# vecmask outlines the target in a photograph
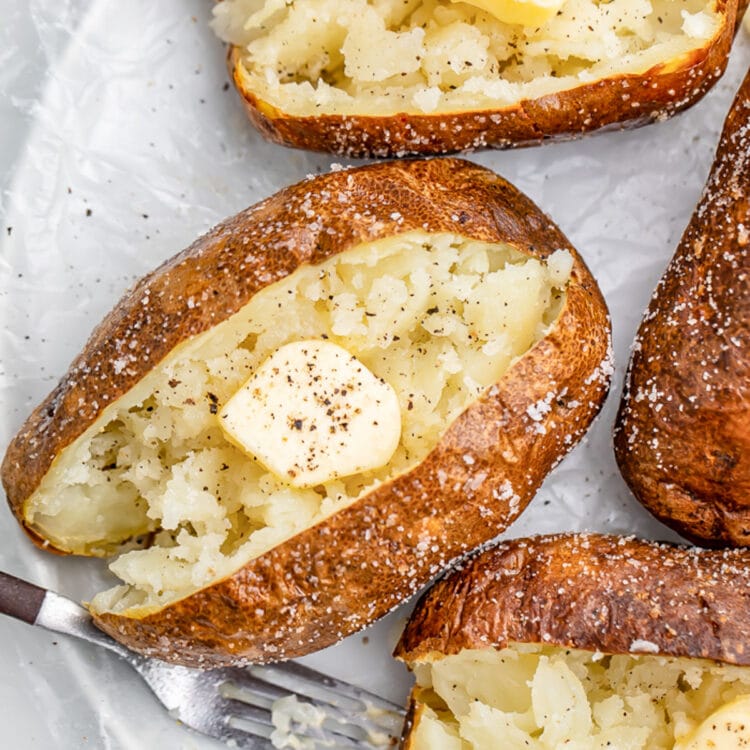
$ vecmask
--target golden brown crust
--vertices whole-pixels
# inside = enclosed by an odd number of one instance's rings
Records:
[[[425,709],[425,703],[420,700],[421,689],[415,686],[411,691],[408,698],[407,709],[401,733],[399,747],[403,750],[414,750],[416,733],[415,730],[422,720]]]
[[[130,388],[179,342],[226,319],[260,289],[290,273],[302,263],[316,263],[361,242],[412,231],[451,232],[483,241],[508,243],[533,257],[544,258],[560,247],[573,253],[574,266],[565,304],[552,331],[507,371],[502,380],[456,420],[439,444],[415,470],[377,488],[355,504],[256,559],[230,577],[142,619],[104,614],[96,618],[99,626],[135,650],[190,664],[272,660],[296,656],[332,643],[384,615],[456,559],[506,528],[527,504],[550,469],[582,436],[606,395],[610,378],[609,323],[604,301],[586,266],[559,230],[528,198],[490,171],[459,159],[383,163],[325,175],[295,185],[220,225],[181,254],[141,281],[104,321],[59,387],[35,412],[11,444],[3,466],[3,480],[13,510],[23,523],[22,506],[61,450],[85,430],[107,404]],[[128,368],[117,371],[112,361],[120,357],[119,340],[138,354]],[[80,397],[88,407],[83,413],[77,405]],[[309,211],[319,220],[310,224]]]
[[[750,230],[750,74],[740,88],[726,122],[707,187],[673,257],[654,294],[637,335],[615,433],[616,455],[622,474],[638,499],[656,516],[688,538],[707,544],[750,545]]]
[[[394,654],[408,663],[477,648],[504,648],[511,642],[548,644],[610,654],[644,653],[707,659],[744,666],[750,665],[750,649],[746,648],[749,619],[747,600],[750,589],[750,550],[701,550],[643,541],[632,538],[586,534],[565,534],[508,541],[482,553],[432,587],[416,605]]]
[[[283,112],[248,89],[241,71],[241,49],[230,47],[228,58],[229,70],[250,119],[267,139],[283,145],[356,157],[420,155],[447,153],[485,148],[504,148],[535,145],[547,140],[567,140],[592,131],[631,128],[666,119],[699,101],[723,74],[737,23],[748,1],[720,0],[715,8],[722,20],[713,37],[702,47],[656,66],[640,74],[615,75],[567,90],[495,109],[430,114],[413,112],[388,115],[338,115],[294,116]]]

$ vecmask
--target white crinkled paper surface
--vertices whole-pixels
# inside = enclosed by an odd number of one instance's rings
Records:
[[[312,173],[325,171],[341,160],[267,144],[250,126],[225,71],[224,49],[207,26],[212,4],[203,0],[0,0],[4,12],[0,33],[0,184],[6,189],[0,199],[0,347],[1,451],[31,410],[57,382],[98,321],[132,282],[227,216]],[[613,391],[602,414],[584,441],[553,473],[508,536],[565,530],[593,530],[636,534],[659,539],[676,538],[638,506],[616,471],[610,435],[632,338],[650,294],[672,254],[704,185],[725,113],[750,60],[750,43],[740,30],[726,75],[703,101],[676,119],[637,130],[517,151],[479,153],[470,158],[497,171],[533,198],[559,225],[582,254],[601,285],[613,318],[616,367]],[[151,696],[136,674],[108,652],[0,617],[0,746],[12,748],[208,748],[220,746],[179,726]],[[304,661],[402,702],[410,681],[406,671],[389,656],[408,610],[408,605],[366,631]],[[110,580],[98,562],[52,557],[33,548],[8,512],[0,509],[0,568],[77,599],[86,599]]]

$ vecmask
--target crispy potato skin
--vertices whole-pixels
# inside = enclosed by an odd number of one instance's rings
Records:
[[[373,157],[438,154],[487,148],[505,148],[535,145],[547,140],[567,140],[593,131],[631,128],[666,119],[699,101],[723,74],[737,23],[747,5],[747,0],[719,0],[716,6],[724,21],[707,45],[641,73],[612,76],[564,91],[496,109],[429,114],[412,112],[380,116],[370,115],[339,115],[297,116],[287,114],[248,89],[241,75],[241,51],[231,46],[228,55],[228,69],[251,121],[266,138],[282,145],[355,157]]]
[[[302,263],[317,263],[362,242],[416,230],[456,233],[479,240],[507,243],[540,260],[559,248],[568,248],[575,260],[565,305],[551,332],[513,365],[503,378],[455,421],[438,445],[417,468],[375,489],[358,502],[255,559],[232,576],[140,619],[94,612],[98,625],[123,643],[143,653],[186,664],[209,665],[290,658],[327,646],[387,613],[457,558],[506,528],[528,503],[547,473],[580,438],[599,409],[609,386],[609,320],[603,299],[586,266],[556,226],[527,198],[491,171],[457,159],[378,164],[324,175],[288,188],[222,224],[136,285],[99,327],[62,382],[28,420],[10,447],[1,471],[12,510],[23,524],[23,506],[58,454],[95,420],[105,406],[131,387],[179,343],[229,317],[261,289],[293,272]],[[116,373],[113,363],[121,354],[117,342],[132,342],[138,355],[131,367]],[[542,401],[551,406],[541,417],[532,407]],[[311,225],[306,213],[312,209],[318,220]]]
[[[413,750],[415,744],[414,740],[417,727],[422,720],[425,709],[425,703],[420,699],[421,693],[421,689],[415,686],[410,692],[407,704],[407,709],[400,737],[399,747],[403,750]]]
[[[750,552],[744,549],[704,550],[643,541],[634,538],[588,534],[564,534],[506,541],[482,553],[433,586],[418,602],[395,649],[395,656],[408,663],[458,653],[463,649],[504,648],[511,642],[542,643],[610,654],[653,653],[677,657],[703,658],[741,666],[750,666],[750,649],[746,648],[750,616],[747,601],[750,584]],[[653,643],[651,650],[631,649],[634,640]]]
[[[657,517],[689,539],[710,545],[750,545],[750,250],[750,74],[741,86],[728,116],[705,191],[666,272],[658,284],[637,335],[615,430],[615,449],[620,470],[636,497]]]

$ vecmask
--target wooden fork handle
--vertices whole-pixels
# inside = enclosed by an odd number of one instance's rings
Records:
[[[8,615],[33,625],[36,620],[47,592],[45,589],[0,571],[0,613]]]

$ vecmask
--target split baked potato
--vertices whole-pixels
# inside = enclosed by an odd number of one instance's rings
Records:
[[[578,441],[601,406],[611,375],[608,314],[596,283],[567,239],[532,202],[492,172],[463,161],[451,159],[374,165],[310,178],[229,219],[138,283],[100,325],[58,386],[30,417],[8,448],[1,474],[12,510],[36,544],[57,552],[116,557],[109,567],[124,583],[93,598],[90,608],[99,627],[137,651],[194,666],[285,659],[327,646],[388,612],[460,556],[504,530],[524,508],[552,466]]]
[[[728,115],[705,191],[669,265],[655,291],[636,337],[615,431],[615,450],[621,473],[638,499],[658,518],[689,539],[710,545],[750,545],[750,134],[750,74],[742,84]]]
[[[484,552],[433,586],[416,606],[395,652],[415,673],[417,680],[404,733],[404,747],[412,750],[556,750],[560,748],[638,750],[732,750],[750,746],[750,651],[747,647],[750,555],[747,550],[707,551],[613,536],[570,534],[508,541]]]
[[[431,154],[488,147],[507,147],[534,144],[550,138],[569,138],[595,129],[633,127],[666,118],[698,101],[723,73],[735,28],[748,0],[472,0],[349,0],[225,0],[215,7],[214,29],[230,45],[229,70],[251,120],[267,138],[285,145],[357,156]]]

